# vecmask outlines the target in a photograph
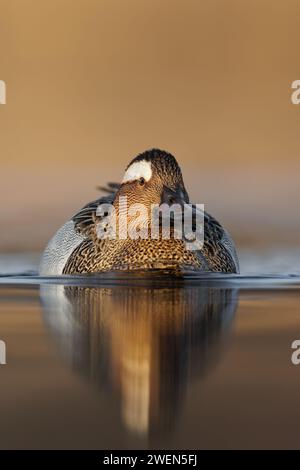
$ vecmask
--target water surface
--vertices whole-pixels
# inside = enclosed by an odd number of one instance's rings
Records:
[[[0,260],[0,338],[7,343],[7,364],[0,367],[0,448],[72,448],[125,449],[148,448],[299,448],[298,425],[300,418],[300,368],[291,363],[291,343],[300,337],[300,285],[298,253],[257,256],[256,272],[254,268],[255,255],[245,251],[243,255],[244,272],[243,276],[188,276],[184,279],[171,279],[157,274],[133,276],[124,274],[104,276],[67,276],[56,278],[41,278],[35,273],[37,256],[6,256]]]

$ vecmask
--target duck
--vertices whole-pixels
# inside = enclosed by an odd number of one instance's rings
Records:
[[[161,204],[171,207],[175,204],[181,208],[190,207],[194,217],[198,210],[195,205],[190,204],[189,196],[184,183],[181,169],[175,157],[166,151],[158,149],[151,149],[139,154],[131,160],[127,166],[121,183],[110,183],[101,189],[105,191],[105,195],[87,204],[77,212],[60,228],[50,240],[42,255],[39,270],[40,276],[49,276],[100,273],[120,271],[134,271],[161,270],[178,274],[187,271],[200,272],[239,273],[239,262],[235,245],[229,232],[212,216],[202,210],[203,231],[203,241],[197,248],[190,249],[186,239],[175,236],[174,221],[172,226],[172,216],[168,237],[164,236],[160,217],[157,237],[148,236],[150,232],[149,217],[153,207],[161,207]],[[144,213],[139,212],[138,218],[127,211],[124,218],[123,205],[124,199],[129,207],[133,204],[143,205]],[[143,236],[119,236],[124,223],[134,226],[135,234],[143,233]],[[114,237],[107,235],[113,233]]]

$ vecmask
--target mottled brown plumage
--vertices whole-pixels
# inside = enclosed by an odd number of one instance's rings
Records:
[[[104,203],[113,203],[116,209],[117,217],[119,217],[119,210],[118,201],[120,196],[127,196],[129,203],[142,203],[150,210],[150,204],[160,204],[166,190],[188,204],[189,199],[178,163],[172,155],[159,150],[152,150],[143,153],[137,157],[128,165],[129,173],[133,163],[142,162],[148,162],[151,166],[151,177],[148,182],[143,178],[126,181],[120,185],[111,183],[107,189],[108,195],[84,206],[73,218],[74,226],[77,233],[83,236],[83,241],[77,246],[68,259],[63,270],[63,274],[87,273],[117,270],[162,269],[184,270],[189,269],[204,271],[223,272],[234,273],[239,271],[238,262],[234,245],[229,235],[221,225],[212,217],[206,213],[204,219],[204,245],[201,250],[193,251],[187,250],[185,241],[173,238],[166,240],[161,238],[157,240],[152,239],[122,240],[99,239],[97,235],[97,225],[106,221],[104,217],[100,218],[96,215],[97,206]]]

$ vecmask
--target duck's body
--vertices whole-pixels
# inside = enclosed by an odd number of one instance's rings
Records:
[[[99,239],[97,228],[100,220],[103,225],[104,217],[98,217],[96,213],[99,205],[110,204],[117,206],[118,197],[126,195],[133,203],[141,202],[145,204],[166,201],[161,197],[161,193],[172,192],[172,200],[188,202],[188,196],[184,187],[180,169],[174,157],[162,151],[153,150],[140,155],[128,166],[122,185],[111,185],[110,194],[86,205],[54,235],[44,252],[40,267],[40,275],[78,274],[124,270],[140,270],[151,269],[184,270],[189,269],[206,272],[218,272],[235,273],[239,272],[239,265],[234,244],[228,232],[212,217],[205,212],[204,217],[204,239],[203,248],[196,250],[189,250],[184,240],[172,237],[168,239],[159,238],[137,239],[111,239],[107,238]],[[158,184],[158,178],[164,181],[162,185]],[[140,181],[140,187],[136,186],[136,181]],[[180,199],[177,195],[179,190]]]

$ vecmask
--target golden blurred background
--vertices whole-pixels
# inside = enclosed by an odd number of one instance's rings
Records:
[[[300,1],[293,0],[0,0],[0,77],[7,85],[7,105],[0,105],[1,204],[0,251],[40,250],[58,227],[84,204],[97,197],[96,185],[120,179],[129,160],[142,150],[157,147],[173,152],[181,164],[187,188],[194,202],[202,203],[230,230],[240,246],[263,244],[297,244],[299,231],[300,107],[291,103],[291,83],[300,77],[300,64],[298,56]]]

